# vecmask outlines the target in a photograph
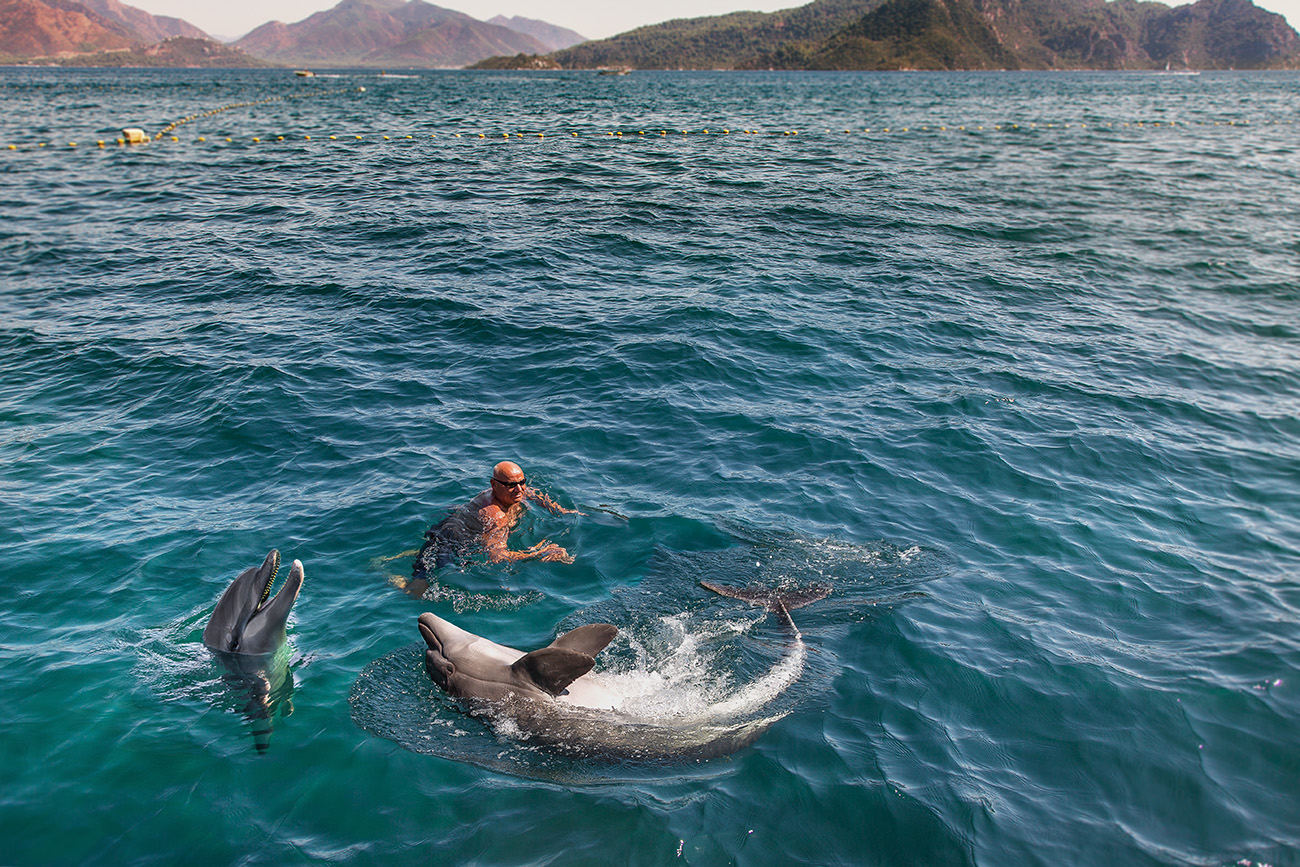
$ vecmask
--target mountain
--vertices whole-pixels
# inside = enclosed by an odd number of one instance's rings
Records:
[[[90,50],[126,48],[138,41],[129,29],[105,19],[78,4],[57,4],[33,0],[0,0],[0,51],[15,58],[39,57]]]
[[[553,49],[532,36],[418,0],[343,0],[338,5],[293,24],[271,22],[256,29],[235,43],[235,47],[255,56],[286,64],[340,67],[370,67],[393,66],[433,68],[462,67],[496,54],[547,53]]]
[[[131,6],[126,5],[116,0],[78,0],[79,4],[109,20],[119,22],[132,30],[144,43],[156,43],[175,37],[184,37],[198,39],[208,39],[208,35],[198,28],[181,19],[167,16],[156,16]]]
[[[551,56],[566,68],[626,66],[644,69],[1096,69],[1232,68],[1300,67],[1300,37],[1281,16],[1256,7],[1250,0],[1205,0],[1173,9],[1161,3],[1132,0],[816,0],[806,6],[774,13],[746,13],[666,22],[556,52]]]
[[[199,29],[179,19],[153,15],[113,0],[0,0],[0,53],[15,61],[64,57],[99,52],[113,52],[139,48],[174,37],[205,39],[205,34]]]
[[[210,39],[176,36],[148,46],[137,46],[124,50],[102,51],[89,54],[79,54],[54,59],[56,65],[99,67],[233,68],[248,68],[275,66]]]
[[[642,27],[607,39],[590,41],[556,53],[552,56],[566,68],[631,67],[645,69],[721,69],[734,68],[762,54],[776,51],[788,43],[819,43],[859,18],[884,0],[816,0],[805,6],[771,13],[739,12],[719,16],[678,20]]]
[[[889,0],[807,52],[787,45],[785,54],[756,58],[749,66],[813,69],[1151,69],[1174,68],[1225,69],[1294,64],[1300,59],[1300,38],[1282,16],[1260,9],[1248,0],[1206,0],[1172,9],[1159,3],[1130,0]]]
[[[1022,66],[1016,53],[1003,45],[993,25],[982,16],[971,0],[889,0],[819,45],[806,57],[799,58],[794,48],[788,46],[781,65],[786,67],[828,69],[1004,69]],[[775,65],[760,57],[753,66]]]
[[[548,51],[554,51],[570,47],[587,41],[585,37],[572,30],[556,26],[543,21],[515,16],[508,19],[501,15],[489,19],[487,23],[503,27],[530,36],[546,46]]]
[[[1288,64],[1286,60],[1300,54],[1300,37],[1282,16],[1259,9],[1247,0],[1201,0],[1195,4],[1177,8],[1153,23],[1146,29],[1144,48],[1157,63],[1164,58],[1176,66],[1180,62],[1186,66],[1201,68],[1260,68],[1277,65],[1296,65],[1294,59]]]

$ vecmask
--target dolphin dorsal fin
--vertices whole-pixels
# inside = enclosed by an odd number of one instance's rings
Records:
[[[574,650],[553,646],[549,646],[528,653],[513,663],[510,670],[553,696],[558,696],[575,680],[589,672],[594,666],[594,659],[591,655]]]
[[[579,627],[560,636],[553,641],[550,647],[572,650],[594,657],[610,643],[617,634],[617,627],[610,624],[594,623]]]

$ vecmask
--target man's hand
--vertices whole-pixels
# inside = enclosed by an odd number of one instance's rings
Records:
[[[574,562],[574,557],[559,545],[544,540],[531,548],[527,549],[530,557],[535,557],[547,562],[559,562],[570,564]]]

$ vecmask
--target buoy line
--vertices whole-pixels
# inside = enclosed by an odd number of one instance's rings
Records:
[[[229,111],[283,101],[317,97],[345,92],[366,92],[366,87],[347,87],[299,93],[284,94],[261,99],[232,103],[184,117],[168,124],[151,137],[140,128],[134,127],[123,128],[121,136],[113,141],[96,139],[94,143],[97,148],[104,148],[107,144],[126,145],[144,144],[150,141],[161,141],[169,135],[172,142],[179,142],[179,137],[171,134],[184,125],[195,121],[213,117]],[[57,147],[50,142],[23,144],[8,144],[6,150],[11,151]],[[79,148],[78,141],[69,141],[66,148]]]
[[[495,132],[473,131],[400,133],[316,133],[200,136],[184,140],[176,133],[185,125],[237,109],[283,101],[349,91],[364,92],[365,88],[347,88],[302,94],[288,94],[257,100],[233,103],[173,121],[151,136],[139,128],[123,128],[122,136],[114,140],[98,139],[86,147],[130,146],[155,143],[214,145],[236,144],[255,145],[278,143],[318,144],[335,142],[390,143],[419,140],[478,142],[532,141],[587,139],[621,140],[738,137],[841,138],[895,139],[902,136],[1004,134],[1050,131],[1185,130],[1203,128],[1245,128],[1295,124],[1294,120],[1158,121],[1056,122],[897,125],[806,129],[733,129],[726,127],[612,130],[608,129],[505,131]],[[6,145],[8,151],[82,148],[76,140],[62,145],[46,142]]]
[[[213,117],[228,111],[260,105],[270,104],[275,102],[316,97],[345,92],[365,92],[365,87],[345,87],[301,93],[285,94],[252,101],[233,103],[198,114],[194,114],[173,122],[164,127],[154,136],[154,140],[159,140],[184,125],[204,118]],[[129,143],[119,139],[118,144]]]

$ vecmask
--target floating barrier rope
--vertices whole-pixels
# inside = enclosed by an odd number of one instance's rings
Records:
[[[151,137],[139,128],[126,128],[116,140],[95,139],[94,148],[138,146],[153,143],[214,145],[239,143],[254,145],[289,142],[389,142],[422,139],[455,139],[511,141],[601,137],[606,139],[690,137],[694,136],[867,137],[878,138],[925,134],[951,134],[1008,133],[1047,130],[1185,129],[1199,127],[1243,127],[1294,124],[1293,120],[1155,121],[1072,123],[996,123],[953,125],[934,124],[806,130],[705,128],[697,129],[545,131],[461,132],[340,134],[318,135],[300,133],[251,136],[198,136],[183,142],[177,131],[193,122],[214,117],[226,112],[283,101],[350,92],[363,93],[366,87],[349,87],[282,95],[256,100],[232,103],[172,121]],[[72,140],[63,146],[48,142],[6,145],[8,151],[35,150],[54,148],[76,149],[82,145]]]

